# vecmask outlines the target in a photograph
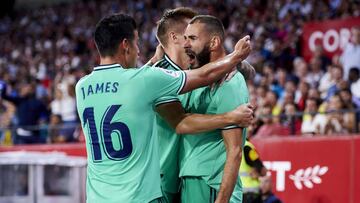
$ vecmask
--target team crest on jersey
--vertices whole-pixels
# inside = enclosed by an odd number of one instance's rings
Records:
[[[160,68],[159,69],[168,75],[173,76],[171,77],[178,78],[180,76],[180,72],[176,71],[168,70]]]

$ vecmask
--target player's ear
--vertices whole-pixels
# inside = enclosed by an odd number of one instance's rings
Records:
[[[210,41],[210,50],[214,50],[218,48],[220,45],[221,47],[221,40],[219,36],[213,36]]]
[[[178,38],[175,32],[170,32],[169,35],[170,40],[174,42],[175,42],[179,39]]]
[[[119,47],[121,51],[121,53],[128,54],[129,52],[130,42],[129,40],[125,38],[126,39],[124,39],[120,42],[120,46]]]

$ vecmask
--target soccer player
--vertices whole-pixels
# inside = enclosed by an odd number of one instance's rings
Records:
[[[101,203],[122,202],[156,202],[161,201],[160,173],[158,157],[158,142],[153,125],[155,117],[154,107],[159,98],[176,95],[206,85],[217,80],[229,72],[234,65],[246,58],[250,51],[249,38],[243,38],[235,45],[235,51],[215,63],[211,63],[197,70],[183,72],[179,72],[154,68],[134,68],[139,54],[138,41],[138,34],[135,21],[132,17],[124,14],[114,14],[102,19],[96,26],[94,36],[96,46],[100,55],[100,64],[88,75],[82,78],[76,85],[76,94],[77,108],[86,139],[86,148],[88,156],[87,179],[87,202]]]
[[[238,124],[243,127],[247,127],[252,120],[252,106],[244,104],[237,109],[240,113],[236,121],[225,114],[210,115],[196,114],[189,114],[183,107],[187,106],[191,93],[191,92],[175,97],[166,97],[161,99],[157,106],[157,126],[159,139],[160,157],[160,163],[162,190],[165,198],[168,202],[175,202],[179,199],[178,194],[180,185],[178,159],[179,145],[180,137],[176,134],[191,134],[215,130],[231,124]],[[189,58],[185,51],[183,46],[185,42],[184,37],[184,32],[189,21],[198,14],[190,8],[182,7],[166,11],[158,22],[157,33],[157,37],[159,41],[164,49],[165,53],[164,57],[154,65],[164,69],[177,71],[188,70],[190,66],[189,62]],[[183,120],[187,122],[181,122],[187,126],[181,129],[179,125],[174,131],[174,124],[167,122],[172,121]]]
[[[219,130],[200,134],[196,136],[182,136],[183,142],[180,148],[180,176],[182,180],[181,201],[185,203],[208,202],[232,202],[237,203],[242,201],[241,183],[239,179],[238,172],[241,160],[242,147],[245,141],[245,129],[235,125],[231,125]],[[211,61],[214,61],[226,55],[225,49],[223,45],[224,41],[224,29],[220,20],[212,16],[200,15],[192,19],[186,29],[185,34],[186,41],[185,46],[186,51],[191,59],[192,68],[196,68]],[[241,73],[236,73],[232,79],[218,87],[214,90],[209,86],[193,90],[188,103],[188,108],[191,112],[207,114],[217,114],[225,112],[249,101],[246,83]]]

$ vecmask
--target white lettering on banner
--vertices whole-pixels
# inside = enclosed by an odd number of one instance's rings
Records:
[[[328,52],[332,52],[336,50],[339,46],[339,36],[337,32],[333,29],[331,29],[327,31],[324,36],[323,45],[324,49],[328,51]],[[333,40],[332,44],[330,44],[331,38],[333,38]]]
[[[311,34],[309,38],[308,45],[311,51],[315,51],[315,48],[317,44],[317,40],[321,40],[321,44],[325,51],[329,52],[333,52],[340,48],[341,49],[343,49],[349,41],[351,34],[350,30],[347,28],[341,28],[339,32],[336,30],[332,29],[328,30],[324,33],[321,31],[315,31]]]
[[[305,187],[310,189],[314,187],[314,184],[320,184],[323,180],[319,177],[323,175],[328,172],[328,167],[326,166],[320,167],[320,165],[316,165],[313,167],[309,167],[305,169],[298,169],[293,175],[289,175],[289,179],[293,180],[295,186],[298,190],[302,190],[304,185]],[[263,163],[268,170],[275,171],[276,173],[276,191],[281,191],[279,192],[285,191],[285,182],[286,184],[285,175],[286,171],[290,171],[291,169],[291,162],[287,161],[264,161]]]
[[[276,190],[279,191],[284,191],[285,189],[285,172],[291,170],[291,162],[287,161],[276,161],[268,162],[270,161],[265,161],[264,164],[267,169],[270,170],[276,171]]]
[[[324,38],[323,37],[323,33],[319,31],[316,31],[312,33],[309,38],[309,47],[311,51],[315,51],[315,45],[316,45],[315,41],[318,39]]]

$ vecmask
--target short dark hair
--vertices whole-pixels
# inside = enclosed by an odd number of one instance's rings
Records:
[[[191,19],[192,20],[188,23],[191,24],[198,23],[202,23],[206,25],[205,28],[210,35],[218,35],[223,43],[224,39],[225,39],[225,32],[224,27],[220,19],[210,15],[198,15]]]
[[[349,73],[354,74],[356,74],[358,77],[360,74],[360,68],[356,67],[351,67],[349,71]]]
[[[137,29],[135,20],[131,16],[124,14],[112,14],[112,15],[105,17],[101,20],[99,22],[96,26],[94,34],[94,40],[100,55],[103,57],[106,56],[114,56],[117,51],[119,43],[125,39],[133,40],[135,36],[133,32]]]
[[[169,29],[176,27],[174,26],[179,26],[179,24],[183,23],[185,24],[184,20],[188,18],[188,19],[192,19],[193,17],[197,15],[197,12],[190,8],[186,7],[179,7],[179,8],[168,10],[166,10],[161,18],[157,23],[157,37],[161,44],[165,46],[167,45],[167,36],[166,36]],[[183,30],[186,27],[182,27]]]
[[[342,89],[338,92],[346,92],[352,95],[351,89],[348,87]]]
[[[321,100],[317,99],[319,98],[312,97],[310,97],[305,100],[307,101],[314,101],[318,107],[321,103]]]

